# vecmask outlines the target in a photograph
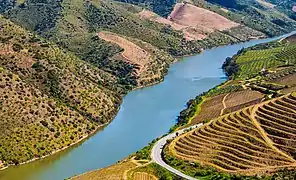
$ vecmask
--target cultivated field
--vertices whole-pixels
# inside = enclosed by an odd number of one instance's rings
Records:
[[[250,50],[238,56],[237,60],[236,58],[236,63],[240,66],[239,72],[238,74],[240,78],[246,78],[251,77],[258,74],[263,68],[266,69],[270,69],[275,70],[279,67],[285,65],[292,65],[296,63],[296,45],[292,44],[286,44],[286,45],[274,48],[259,50]]]
[[[116,180],[120,180],[124,179],[124,174],[128,171],[136,167],[138,165],[131,161],[126,161],[115,165],[110,166],[110,167],[97,170],[86,173],[72,178],[70,179],[77,180],[105,180],[109,179]]]
[[[209,123],[202,127],[185,134],[175,139],[169,146],[170,153],[179,158],[186,160],[199,162],[203,165],[208,165],[225,172],[232,173],[237,173],[245,175],[252,175],[270,172],[286,167],[296,167],[295,153],[296,147],[296,98],[295,94],[290,94],[285,96],[228,114],[213,120]]]
[[[154,176],[144,172],[136,172],[134,175],[134,176],[133,180],[156,180],[159,179]]]
[[[244,108],[249,106],[257,104],[261,102],[264,96],[265,95],[261,93],[256,91],[248,90],[242,90],[244,91],[240,91],[231,93],[224,99],[225,107],[223,111],[223,114],[227,114],[227,113],[236,111]]]
[[[188,126],[202,122],[205,120],[209,120],[220,116],[221,111],[224,107],[222,101],[223,103],[223,99],[225,95],[224,93],[223,95],[219,95],[211,98],[206,99],[201,106],[200,113],[193,119],[192,120]]]

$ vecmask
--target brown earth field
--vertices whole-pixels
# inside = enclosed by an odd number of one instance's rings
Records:
[[[118,45],[125,50],[122,52],[122,56],[129,62],[143,66],[146,64],[150,61],[150,57],[151,55],[146,51],[132,42],[128,40],[113,33],[109,32],[100,32],[99,31],[98,36],[106,41],[117,44]]]
[[[286,40],[292,43],[296,43],[296,34],[295,34],[293,35],[292,35],[286,38]],[[296,9],[296,8],[295,7],[295,9]]]
[[[215,31],[217,30],[221,31],[226,30],[232,29],[231,28],[239,26],[239,24],[229,20],[222,16],[211,11],[186,3],[177,3],[174,8],[169,17],[170,20],[178,24],[186,26],[195,27],[199,28],[202,32],[206,32],[210,33]]]
[[[201,106],[200,113],[193,119],[192,120],[188,126],[189,126],[203,122],[205,120],[209,120],[217,117],[220,116],[221,111],[223,108],[223,104],[222,102],[225,95],[225,94],[221,95],[220,95],[206,99]]]
[[[222,114],[225,114],[236,111],[243,108],[260,103],[263,99],[264,98],[264,94],[261,93],[256,91],[248,90],[242,90],[244,91],[240,91],[232,93],[231,93],[224,99],[225,107]]]
[[[224,172],[245,175],[250,175],[271,174],[279,169],[286,168],[292,169],[296,168],[295,152],[296,148],[296,93],[287,94],[287,95],[264,102],[220,117],[211,121],[200,128],[191,131],[175,139],[169,146],[169,153],[181,159],[200,163],[202,165],[212,166],[218,170]]]
[[[163,24],[171,26],[173,29],[178,30],[183,32],[184,36],[187,40],[201,40],[207,38],[209,33],[212,33],[216,31],[221,31],[228,30],[235,27],[238,27],[240,24],[234,22],[227,19],[220,15],[208,10],[189,4],[177,3],[170,15],[167,19],[159,16],[153,12],[146,10],[142,10],[144,11],[138,13],[139,17],[147,19]]]
[[[292,73],[294,74],[290,74],[286,76],[279,78],[272,82],[274,82],[274,83],[286,85],[291,86],[295,86],[296,84],[296,73]]]
[[[201,32],[196,28],[184,25],[178,24],[168,19],[162,17],[158,15],[153,12],[146,10],[144,10],[138,13],[138,15],[139,17],[151,20],[152,21],[167,25],[168,25],[174,29],[183,32],[184,36],[187,40],[201,40],[206,38],[208,36],[202,32]]]
[[[151,85],[161,81],[166,71],[166,69],[171,63],[175,61],[173,57],[166,53],[156,48],[150,44],[142,41],[126,37],[120,36],[114,33],[110,32],[103,31],[98,33],[99,37],[104,40],[116,44],[122,48],[124,52],[117,54],[115,59],[120,59],[129,63],[133,68],[133,74],[137,79],[138,84],[138,88]]]

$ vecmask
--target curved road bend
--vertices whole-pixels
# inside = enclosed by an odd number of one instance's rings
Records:
[[[164,168],[177,175],[183,178],[190,180],[198,180],[185,174],[175,169],[164,162],[161,155],[162,153],[163,148],[167,141],[167,140],[175,138],[177,133],[180,135],[184,133],[185,131],[190,129],[191,128],[197,128],[202,126],[203,124],[204,123],[200,123],[200,124],[189,127],[170,134],[162,138],[158,141],[155,144],[152,149],[151,155],[152,161],[158,164]]]

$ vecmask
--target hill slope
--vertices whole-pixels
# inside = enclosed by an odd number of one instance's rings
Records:
[[[259,1],[253,0],[246,0],[248,1],[238,0],[225,1],[215,0],[191,0],[192,3],[198,6],[215,12],[229,19],[242,24],[271,36],[275,36],[280,34],[284,32],[289,32],[295,30],[295,22],[292,18],[288,17],[288,13],[286,13],[276,8],[272,8],[264,6]],[[284,0],[283,3],[288,4],[288,0]]]
[[[1,119],[1,136],[0,159],[6,164],[22,162],[45,155],[65,147],[80,140],[97,129],[97,127],[110,121],[116,114],[121,101],[121,95],[125,90],[117,78],[95,67],[88,64],[74,56],[60,49],[55,45],[47,42],[37,36],[27,32],[20,27],[15,25],[2,17],[0,17],[1,27],[0,31],[1,87],[1,111],[0,115]]]
[[[5,0],[0,3],[0,12],[4,17],[0,16],[0,44],[1,92],[1,110],[0,117],[5,120],[1,121],[0,148],[0,164],[17,164],[55,152],[81,140],[95,131],[98,127],[107,123],[115,116],[123,96],[129,91],[136,88],[146,86],[161,81],[166,73],[169,65],[175,61],[175,57],[199,53],[203,49],[225,44],[234,43],[264,36],[260,31],[267,33],[265,27],[270,25],[272,29],[270,36],[290,31],[283,28],[293,26],[293,21],[285,17],[284,20],[290,20],[284,25],[275,25],[270,22],[260,21],[265,25],[258,28],[253,24],[241,22],[242,14],[234,12],[229,15],[217,10],[216,5],[202,6],[194,2],[198,7],[191,4],[183,4],[186,11],[172,15],[170,20],[156,15],[158,20],[148,17],[139,18],[144,10],[142,7],[108,0],[95,0],[91,1],[75,0],[52,1],[48,0],[27,0],[21,1]],[[139,1],[129,1],[146,7],[151,4],[151,9],[163,16],[170,13],[170,9],[175,5],[175,1],[145,1],[144,5]],[[199,11],[192,18],[196,18],[204,14],[212,16],[209,21],[204,22],[206,16],[198,20],[205,23],[196,23],[185,17],[195,10]],[[216,19],[224,22],[222,26],[212,26]],[[267,11],[259,10],[266,16],[270,15]],[[210,12],[208,7],[215,7]],[[245,25],[251,25],[254,30]],[[195,36],[202,37],[202,41]],[[159,3],[163,5],[158,7]]]
[[[291,116],[295,116],[295,112],[289,108],[296,106],[296,97],[292,94],[245,109],[227,115],[214,120],[202,127],[179,137],[170,145],[171,151],[174,156],[191,161],[196,161],[202,164],[212,166],[220,170],[231,173],[237,173],[247,175],[253,175],[269,171],[274,171],[286,167],[295,167],[296,163],[294,151],[296,146],[295,138],[295,119]]]

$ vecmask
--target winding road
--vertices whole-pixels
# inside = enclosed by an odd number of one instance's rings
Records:
[[[183,178],[190,180],[198,180],[185,174],[175,169],[164,162],[162,158],[162,151],[164,146],[167,142],[167,140],[175,138],[178,135],[176,134],[180,135],[182,134],[187,130],[189,130],[195,128],[201,127],[203,124],[204,123],[200,123],[200,124],[189,127],[170,134],[162,138],[156,142],[152,149],[151,155],[152,161],[158,164],[169,171]]]

